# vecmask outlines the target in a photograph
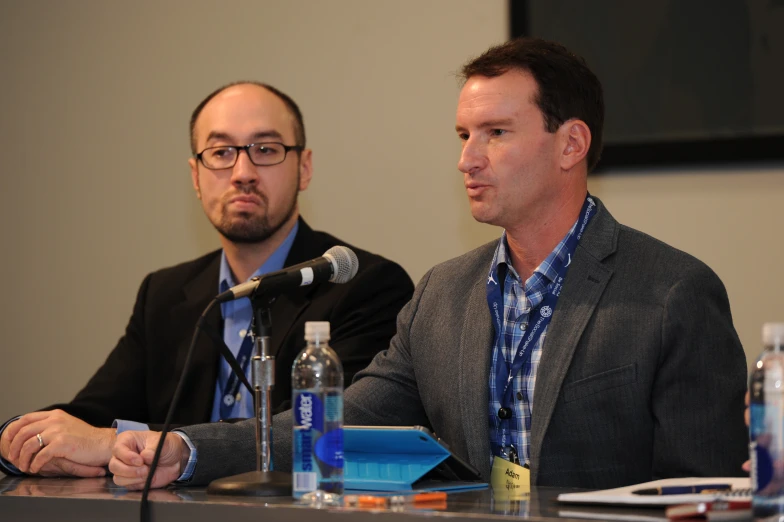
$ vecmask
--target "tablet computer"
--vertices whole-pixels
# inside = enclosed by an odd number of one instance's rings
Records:
[[[383,448],[386,453],[405,453],[410,454],[439,452],[446,455],[445,459],[434,467],[421,479],[446,481],[477,482],[483,482],[478,470],[464,459],[454,454],[450,449],[447,443],[438,437],[428,428],[421,426],[359,426],[345,425],[344,430],[344,446],[346,450],[371,452]]]

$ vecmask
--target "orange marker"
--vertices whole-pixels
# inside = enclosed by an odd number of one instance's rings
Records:
[[[363,508],[386,508],[392,506],[412,505],[417,506],[428,506],[434,503],[445,503],[448,495],[444,492],[427,492],[410,495],[379,496],[369,495],[347,495],[344,497],[345,505]]]
[[[445,502],[447,498],[447,494],[444,492],[427,492],[411,495],[395,495],[390,498],[390,504],[420,504],[438,502]]]

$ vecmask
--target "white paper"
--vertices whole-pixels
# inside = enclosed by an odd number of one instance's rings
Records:
[[[709,484],[730,484],[733,490],[748,490],[751,488],[749,477],[701,477],[699,478],[683,478],[665,479],[618,488],[587,492],[571,493],[562,493],[556,498],[560,502],[591,504],[618,504],[641,505],[666,505],[705,502],[716,500],[739,501],[751,500],[751,496],[745,491],[745,494],[705,493],[669,495],[638,495],[631,492],[636,490],[667,486],[679,486]]]

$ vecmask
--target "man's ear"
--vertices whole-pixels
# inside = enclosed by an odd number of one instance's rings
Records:
[[[570,170],[586,158],[591,142],[591,132],[587,125],[583,121],[576,119],[566,121],[559,130],[563,133],[563,148],[560,159],[561,168],[566,171]]]
[[[301,152],[299,164],[299,190],[302,191],[306,190],[311,182],[313,170],[312,157],[312,149],[306,149]]]
[[[201,199],[201,194],[198,175],[198,166],[196,158],[190,158],[188,161],[191,171],[192,183],[198,199]]]

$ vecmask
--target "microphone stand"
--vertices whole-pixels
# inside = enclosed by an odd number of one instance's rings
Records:
[[[275,383],[275,358],[270,353],[271,317],[270,308],[275,299],[266,295],[254,294],[250,296],[253,310],[253,319],[251,323],[255,352],[252,362],[252,382],[254,393],[254,409],[256,413],[255,438],[256,444],[256,470],[237,475],[215,480],[208,485],[207,494],[254,496],[292,496],[292,474],[283,472],[273,471],[271,430],[272,424],[271,391]]]

